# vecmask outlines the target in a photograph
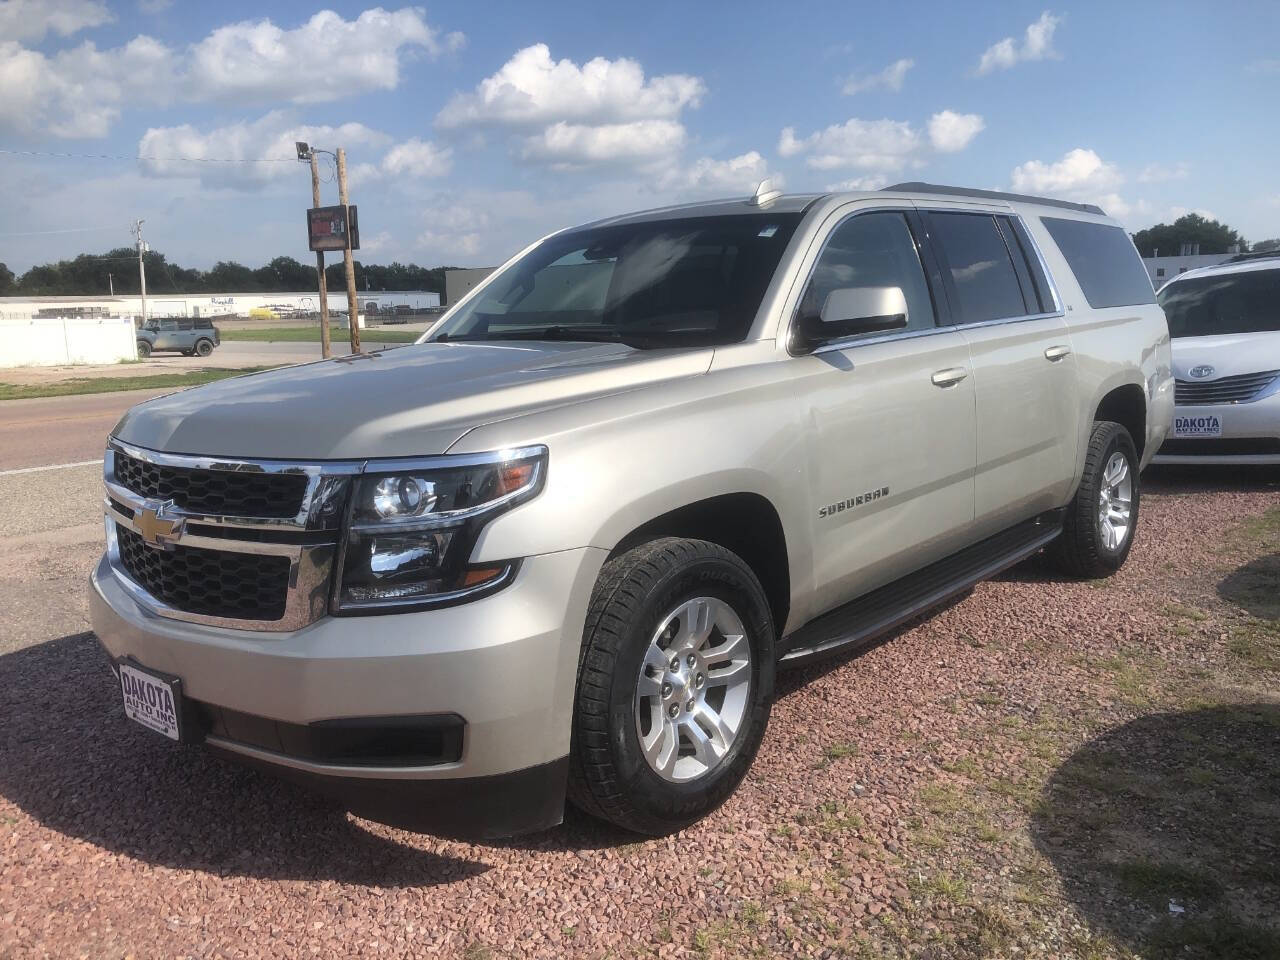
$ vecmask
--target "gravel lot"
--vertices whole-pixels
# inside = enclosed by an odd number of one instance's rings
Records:
[[[874,956],[1161,956],[1168,930],[1187,941],[1210,920],[1235,938],[1202,943],[1235,945],[1237,956],[1264,956],[1276,940],[1280,847],[1280,635],[1273,598],[1280,594],[1280,473],[1161,475],[1148,481],[1137,544],[1127,567],[1109,582],[1066,583],[1033,560],[855,658],[785,676],[760,757],[737,795],[715,815],[675,837],[641,841],[573,814],[555,831],[506,843],[473,845],[410,834],[357,819],[298,789],[161,739],[124,721],[111,675],[90,634],[34,637],[8,611],[0,644],[0,957],[387,957]],[[1160,801],[1154,775],[1189,763],[1171,744],[1202,758],[1202,801]],[[1225,722],[1252,752],[1244,769],[1215,766],[1207,744]],[[1178,825],[1198,815],[1224,828],[1214,846],[1180,834]],[[1160,864],[1168,855],[1187,865],[1183,876],[1135,875],[1132,863]],[[52,608],[81,601],[42,593],[36,571],[27,589]],[[1225,794],[1229,775],[1259,787],[1257,794]],[[22,578],[5,574],[6,609]],[[78,555],[87,571],[93,549],[80,544]]]

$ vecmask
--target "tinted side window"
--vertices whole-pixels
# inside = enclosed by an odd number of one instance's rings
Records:
[[[908,329],[928,329],[934,326],[933,305],[913,236],[903,214],[895,212],[876,212],[853,216],[838,226],[829,237],[815,266],[798,311],[801,316],[818,314],[832,290],[853,287],[898,287],[902,289],[908,307]]]
[[[1150,303],[1156,300],[1149,276],[1128,236],[1122,228],[1105,224],[1042,216],[1042,221],[1070,266],[1090,306],[1094,309]]]
[[[993,217],[986,214],[952,213],[929,213],[930,233],[945,262],[945,272],[951,279],[960,316],[957,322],[970,323],[1017,317],[1040,311],[1029,309],[1024,300],[1020,283],[1004,239]]]

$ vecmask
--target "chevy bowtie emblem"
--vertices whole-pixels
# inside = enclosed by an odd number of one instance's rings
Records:
[[[148,499],[135,514],[134,523],[145,544],[153,548],[163,550],[171,550],[175,541],[181,538],[185,525],[185,517],[167,517],[165,512],[174,508],[174,501]]]

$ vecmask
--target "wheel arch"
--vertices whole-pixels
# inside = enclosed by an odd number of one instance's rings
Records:
[[[1113,387],[1102,396],[1096,406],[1092,422],[1111,421],[1121,424],[1129,432],[1137,450],[1139,461],[1142,459],[1147,439],[1147,406],[1145,394],[1141,386],[1133,383],[1124,383]]]
[[[768,498],[756,492],[735,492],[706,497],[675,508],[645,521],[621,536],[608,554],[613,557],[642,543],[662,537],[676,537],[713,542],[735,553],[752,569],[765,591],[776,631],[779,637],[785,627],[790,609],[791,573],[785,530],[779,512]]]

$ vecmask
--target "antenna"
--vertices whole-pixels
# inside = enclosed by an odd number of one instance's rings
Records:
[[[748,205],[763,207],[775,200],[782,195],[782,191],[774,188],[771,179],[765,179],[759,183],[753,196],[746,201]]]

